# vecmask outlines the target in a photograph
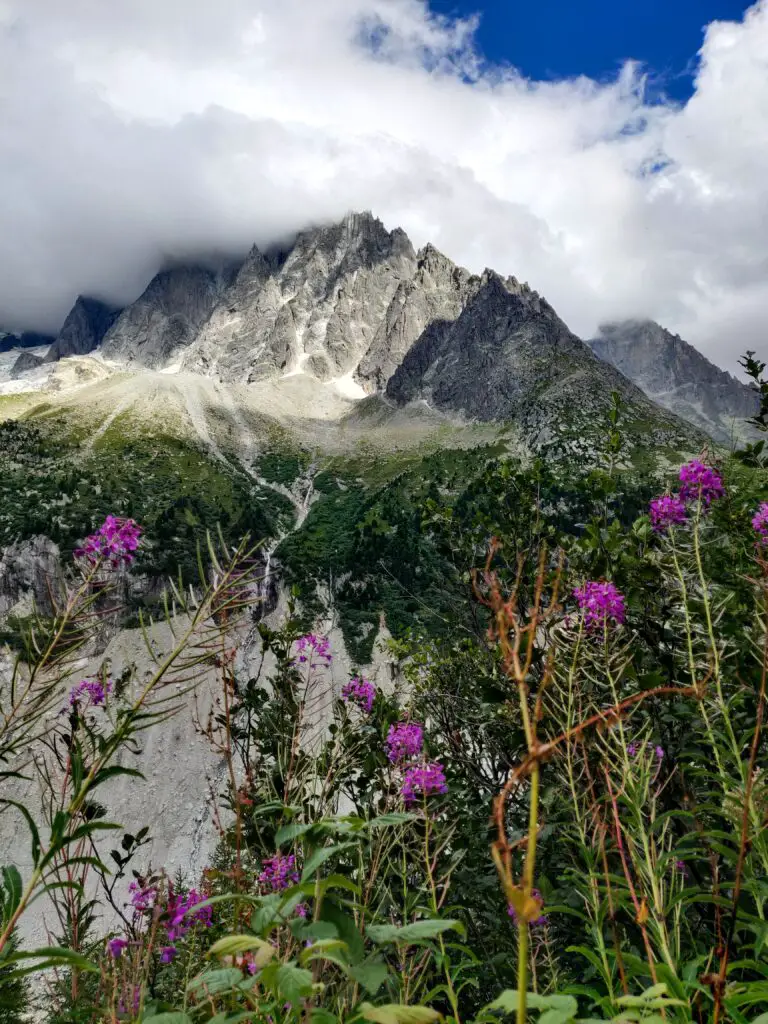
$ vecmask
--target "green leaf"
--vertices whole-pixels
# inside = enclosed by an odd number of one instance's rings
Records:
[[[276,952],[274,947],[268,942],[254,935],[238,934],[223,937],[214,943],[208,951],[209,956],[231,956],[258,949],[257,963],[266,963]]]
[[[338,1024],[338,1017],[326,1010],[319,1008],[313,1008],[310,1018],[311,1024]]]
[[[280,995],[288,1002],[295,1006],[299,1004],[303,998],[311,995],[313,986],[312,972],[289,963],[280,966],[276,974],[276,979]]]
[[[417,820],[417,816],[413,814],[403,813],[392,813],[381,815],[368,822],[365,827],[370,830],[406,824],[413,821]]]
[[[385,982],[389,974],[387,966],[382,960],[371,960],[352,967],[350,971],[351,976],[365,991],[374,996]]]
[[[282,827],[277,833],[275,837],[275,846],[278,848],[288,841],[304,835],[314,828],[316,824],[310,823],[293,823]]]
[[[237,968],[224,968],[205,971],[191,980],[186,989],[193,992],[198,998],[208,995],[218,995],[232,990],[243,978],[241,970]]]
[[[347,944],[350,961],[354,964],[362,961],[365,954],[364,942],[357,925],[352,917],[336,903],[333,898],[327,898],[322,903],[320,913],[320,920],[331,924],[336,928],[338,936]]]
[[[4,923],[11,920],[20,902],[23,889],[23,883],[21,875],[15,865],[9,865],[2,868],[2,885],[4,892],[3,919]]]
[[[400,1004],[388,1004],[377,1006],[367,1003],[362,1003],[359,1008],[359,1015],[375,1024],[431,1024],[443,1016],[437,1011],[431,1008],[423,1006],[408,1006]]]
[[[46,969],[53,966],[66,966],[73,967],[79,970],[88,972],[99,973],[99,968],[81,955],[63,947],[44,947],[29,951],[14,951],[5,959],[3,963],[11,963],[24,960],[37,959],[43,961],[38,965],[29,969],[33,971],[37,969]]]
[[[348,966],[343,959],[339,960],[335,955],[339,953],[346,953],[347,950],[346,943],[336,938],[329,938],[317,940],[303,950],[300,955],[300,962],[303,964],[312,960],[325,958],[329,954],[333,954],[333,962],[340,962],[345,968]]]
[[[392,942],[399,943],[413,943],[431,939],[451,929],[464,933],[464,926],[457,920],[445,920],[427,919],[399,927],[390,925],[372,926],[367,927],[367,934],[377,945]]]
[[[343,843],[317,849],[308,859],[305,863],[302,875],[302,882],[311,878],[322,864],[335,854],[342,850],[347,849],[354,844],[348,843]]]
[[[191,1018],[185,1013],[181,1011],[173,1011],[159,1014],[143,1018],[142,1024],[192,1024]]]
[[[40,857],[41,845],[39,833],[38,829],[27,807],[19,802],[4,798],[0,802],[0,803],[14,807],[21,812],[25,819],[29,828],[32,839],[32,852],[33,866],[37,867]]]
[[[528,1008],[542,1011],[539,1022],[545,1024],[565,1024],[574,1019],[578,1011],[578,1002],[573,996],[558,994],[544,996],[530,992],[525,996]],[[518,990],[507,989],[495,1001],[487,1005],[484,1009],[492,1011],[499,1010],[505,1013],[516,1013],[518,1005]]]

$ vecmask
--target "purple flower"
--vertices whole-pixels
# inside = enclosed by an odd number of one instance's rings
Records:
[[[309,662],[309,668],[318,668],[323,661],[326,668],[332,660],[328,638],[309,633],[296,641],[296,648],[299,653],[297,659],[301,664]]]
[[[603,628],[611,619],[616,624],[622,624],[625,620],[625,599],[612,582],[594,581],[586,581],[583,587],[574,589],[573,593],[577,600],[580,609],[584,614],[585,627],[589,630]]]
[[[295,910],[295,914],[299,917],[305,919],[307,918],[309,911],[309,905],[305,903],[301,903],[296,906]]]
[[[299,879],[294,855],[284,855],[277,853],[273,857],[263,860],[263,869],[258,878],[258,884],[269,892],[277,892],[282,891],[297,883]]]
[[[120,957],[129,944],[127,940],[122,938],[117,937],[110,940],[107,945],[108,951],[110,956],[116,959]]]
[[[128,564],[133,560],[141,538],[142,529],[131,519],[124,519],[109,515],[96,533],[87,537],[82,547],[74,550],[75,557],[84,559],[93,565],[102,560],[116,568],[122,563]]]
[[[680,467],[679,476],[681,484],[680,493],[683,500],[687,502],[694,502],[699,500],[708,507],[712,500],[722,497],[724,493],[724,489],[721,477],[713,468],[707,466],[698,460],[694,460]]]
[[[442,794],[447,792],[447,786],[443,766],[437,762],[423,766],[414,766],[407,769],[404,775],[401,789],[401,793],[406,804],[412,804],[418,802],[423,797],[427,797],[433,794]]]
[[[387,736],[387,753],[389,761],[393,763],[401,763],[419,755],[423,746],[423,728],[419,723],[399,722],[390,727]]]
[[[768,542],[768,502],[762,502],[759,506],[751,522],[753,528],[759,536],[762,542]]]
[[[208,897],[192,888],[185,897],[179,896],[173,897],[169,900],[168,911],[170,922],[166,927],[169,942],[173,943],[176,939],[183,937],[195,923],[200,923],[207,927],[211,927],[213,910],[210,905],[193,912],[193,908],[198,904],[205,901]]]
[[[637,755],[642,754],[649,748],[649,744],[645,743],[639,745],[635,743],[630,743],[627,748],[627,752],[629,756],[634,757]],[[665,757],[665,750],[657,744],[653,749],[656,759],[660,762]]]
[[[541,926],[547,923],[548,919],[546,915],[542,914],[530,921],[529,926],[534,927]],[[543,899],[539,890],[535,888],[531,890],[531,896],[543,907]],[[508,904],[508,914],[516,924],[518,920],[518,916],[513,904]]]
[[[104,704],[108,695],[112,692],[113,684],[111,680],[103,682],[97,679],[90,680],[84,679],[70,690],[69,699],[69,705],[73,706],[78,703],[84,698],[87,705],[98,706]]]
[[[360,709],[366,713],[370,713],[374,702],[376,690],[373,684],[367,680],[361,677],[355,677],[348,682],[342,689],[341,696],[345,702],[357,705]]]
[[[161,948],[160,961],[165,964],[171,963],[177,954],[177,948],[172,945]]]
[[[129,884],[130,902],[136,911],[140,912],[144,912],[153,908],[157,898],[157,889],[154,887],[141,885],[135,880]]]
[[[650,519],[653,530],[658,533],[666,532],[669,527],[684,523],[687,518],[686,508],[682,499],[677,495],[662,495],[650,501]]]

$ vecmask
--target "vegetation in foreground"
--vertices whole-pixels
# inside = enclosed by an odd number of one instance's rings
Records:
[[[72,683],[69,668],[98,619],[119,613],[108,597],[122,566],[141,550],[135,523],[111,518],[74,554],[76,572],[24,662],[19,662],[0,717],[0,760],[7,775],[39,772],[48,810],[42,826],[6,797],[4,813],[16,813],[29,826],[33,868],[24,876],[12,865],[3,869],[0,993],[18,1021],[27,970],[45,978],[49,1021],[138,1021],[164,1024],[367,1020],[384,1024],[538,1019],[544,1024],[577,1020],[758,1022],[768,1018],[768,793],[763,770],[768,659],[768,512],[762,449],[720,462],[693,460],[634,516],[614,468],[621,442],[616,409],[602,465],[590,477],[582,529],[559,529],[557,517],[570,511],[530,486],[534,507],[516,502],[469,505],[456,534],[454,511],[424,504],[460,584],[469,558],[472,600],[442,631],[426,631],[418,621],[394,643],[408,685],[387,694],[358,673],[335,695],[326,674],[334,652],[291,613],[280,630],[259,629],[274,668],[267,680],[238,678],[231,639],[252,597],[258,566],[247,547],[209,552],[215,571],[196,596],[176,595],[186,623],[173,652],[140,687],[100,676]],[[217,667],[222,695],[206,732],[228,767],[218,854],[201,879],[169,878],[160,865],[141,864],[142,834],[122,836],[107,867],[95,839],[111,827],[96,790],[115,774],[130,772],[117,755],[145,729],[182,710],[184,692],[204,664]],[[57,946],[29,952],[13,941],[20,921],[46,891],[62,924]],[[513,469],[503,464],[488,472],[489,493],[504,497]],[[103,935],[98,912],[109,903],[116,925]],[[86,883],[95,876],[101,886],[95,904]],[[52,731],[46,716],[63,707]]]

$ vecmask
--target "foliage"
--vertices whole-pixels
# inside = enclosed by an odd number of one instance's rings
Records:
[[[20,980],[26,965],[59,973],[70,988],[50,1019],[198,1024],[369,1021],[388,1024],[536,1019],[543,1024],[601,1021],[762,1022],[768,1018],[768,793],[763,770],[768,663],[768,550],[755,513],[765,499],[763,473],[752,461],[704,452],[663,483],[629,470],[617,397],[595,463],[578,475],[552,463],[519,464],[495,451],[439,453],[372,480],[327,466],[304,528],[285,539],[278,553],[304,600],[290,603],[279,628],[256,622],[263,658],[255,677],[243,677],[230,636],[254,594],[254,563],[245,547],[217,556],[194,601],[176,591],[173,615],[190,624],[149,685],[139,691],[101,675],[72,687],[68,666],[87,641],[93,618],[115,613],[108,596],[121,568],[83,562],[18,669],[0,735],[0,755],[14,772],[25,750],[67,751],[56,772],[41,775],[51,810],[41,828],[24,807],[7,802],[29,827],[33,869],[27,878],[7,867],[0,953],[8,981]],[[113,827],[95,792],[112,774],[130,772],[117,757],[137,734],[179,709],[175,680],[192,687],[203,665],[216,672],[221,692],[208,718],[198,723],[224,766],[217,820],[223,823],[217,856],[200,878],[168,877],[161,865],[138,864],[145,835],[127,836],[113,853],[114,875],[101,860],[94,836]],[[324,609],[320,582],[342,615],[349,647],[361,663],[373,644],[374,612],[385,609],[400,672],[376,685],[356,671],[345,685],[333,687],[329,642],[306,625]],[[60,909],[61,945],[27,953],[14,948],[10,937],[41,891]],[[81,882],[86,867],[99,877],[99,899],[115,911],[112,933],[93,939],[94,907]],[[134,862],[127,908],[114,886]],[[69,698],[52,731],[42,723],[69,690]]]

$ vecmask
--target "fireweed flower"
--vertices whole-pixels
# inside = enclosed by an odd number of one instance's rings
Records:
[[[400,722],[391,726],[387,735],[387,755],[390,762],[395,763],[400,763],[420,755],[423,745],[423,727],[417,723]]]
[[[375,688],[373,684],[367,680],[361,677],[355,677],[348,682],[342,689],[341,694],[342,699],[347,703],[353,703],[366,713],[370,713],[375,699]]]
[[[589,630],[602,629],[612,620],[617,626],[625,622],[625,599],[612,582],[586,581],[582,587],[574,589],[573,593],[584,616],[585,627]]]
[[[447,786],[443,766],[438,763],[434,763],[421,766],[412,766],[405,771],[401,788],[401,794],[406,804],[413,804],[433,794],[443,794],[447,792]]]
[[[658,533],[665,533],[671,526],[683,524],[687,518],[686,508],[682,499],[677,495],[663,495],[651,500],[649,509],[651,525],[654,531]]]
[[[107,945],[108,951],[110,956],[116,959],[120,957],[129,944],[127,940],[122,938],[117,937],[110,940]]]
[[[299,879],[294,855],[284,855],[277,853],[276,855],[263,861],[263,869],[257,879],[260,886],[270,892],[277,892],[282,891],[297,883]]]
[[[713,468],[707,466],[698,460],[694,460],[680,467],[679,478],[681,483],[680,494],[684,501],[691,502],[701,501],[703,505],[709,506],[712,500],[722,497],[724,493],[724,489],[721,477]]]
[[[103,682],[97,679],[83,679],[69,691],[69,706],[80,705],[84,700],[87,706],[98,706],[104,704],[108,695],[112,692],[113,684],[111,680]]]
[[[759,506],[751,522],[753,528],[758,535],[762,543],[768,542],[768,502],[762,502]]]
[[[133,519],[124,519],[109,515],[97,532],[87,537],[82,547],[74,550],[75,558],[82,558],[93,565],[101,559],[116,569],[121,563],[128,564],[133,561],[140,542],[142,530]]]
[[[548,919],[546,915],[542,914],[528,923],[532,927],[542,926],[547,923]],[[531,891],[531,897],[538,902],[540,906],[543,906],[543,897],[538,889],[534,888]],[[516,924],[518,921],[518,916],[513,904],[508,904],[508,914]]]
[[[171,963],[177,954],[177,948],[171,945],[162,948],[160,954],[160,961],[165,964]]]
[[[309,663],[309,668],[326,667],[331,663],[332,657],[328,638],[309,633],[296,641],[296,648],[298,652],[297,660],[300,664]]]
[[[157,888],[149,886],[144,886],[133,880],[129,886],[129,900],[134,909],[138,912],[145,912],[154,908],[158,893]]]
[[[170,921],[166,928],[169,943],[173,943],[179,938],[183,937],[195,923],[199,923],[208,928],[212,925],[212,906],[203,907],[196,911],[192,911],[196,905],[205,901],[208,897],[192,888],[184,898],[180,895],[169,899],[168,910]]]

